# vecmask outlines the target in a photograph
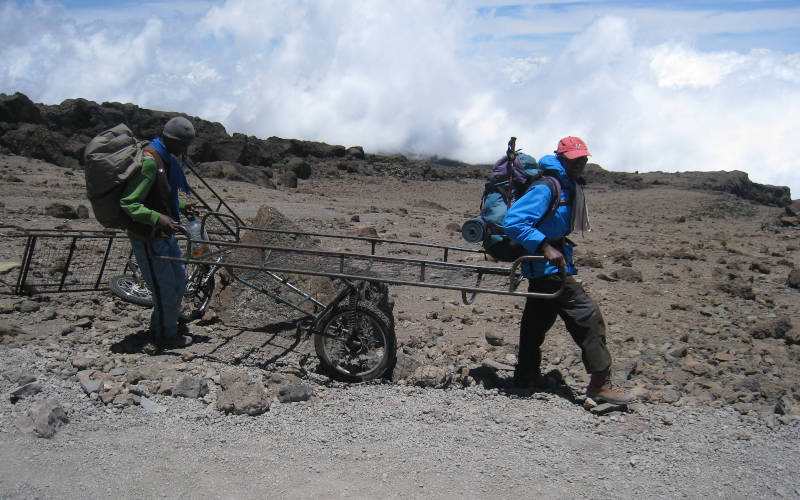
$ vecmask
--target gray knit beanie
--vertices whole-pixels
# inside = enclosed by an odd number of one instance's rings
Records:
[[[195,131],[193,126],[187,118],[181,116],[177,116],[169,120],[165,125],[162,134],[164,137],[180,141],[188,145],[192,142],[195,137]]]

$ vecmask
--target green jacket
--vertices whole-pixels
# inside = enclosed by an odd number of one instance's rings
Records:
[[[127,183],[120,201],[121,209],[133,220],[134,224],[127,232],[130,239],[136,241],[147,241],[153,237],[153,230],[161,214],[169,215],[169,196],[170,190],[166,173],[152,157],[144,156],[141,168]],[[185,207],[185,201],[180,199],[179,203],[181,212]]]

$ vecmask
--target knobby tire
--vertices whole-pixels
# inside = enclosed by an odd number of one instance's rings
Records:
[[[323,368],[331,377],[341,381],[358,382],[375,379],[386,375],[394,366],[396,359],[396,337],[389,319],[371,303],[359,302],[354,305],[348,304],[337,307],[324,321],[314,337],[315,349]]]

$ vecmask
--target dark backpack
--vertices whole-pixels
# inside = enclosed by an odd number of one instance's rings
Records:
[[[124,123],[102,132],[93,138],[86,147],[84,153],[85,177],[87,196],[91,203],[95,218],[106,228],[127,229],[133,221],[120,209],[120,198],[127,182],[139,169],[142,163],[142,151],[149,142],[137,140],[129,128]]]
[[[527,253],[522,245],[513,241],[504,234],[502,223],[508,208],[534,185],[545,184],[551,189],[551,202],[545,215],[540,219],[539,223],[554,213],[560,203],[561,187],[557,179],[543,174],[539,168],[535,158],[514,150],[514,138],[511,139],[507,155],[497,161],[485,184],[480,207],[480,216],[471,219],[462,226],[462,235],[465,240],[474,243],[481,242],[486,252],[496,260],[510,262]],[[510,163],[512,167],[510,173],[508,167]]]

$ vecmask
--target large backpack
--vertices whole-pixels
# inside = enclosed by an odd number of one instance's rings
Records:
[[[87,145],[84,152],[85,180],[88,199],[91,203],[95,217],[105,228],[127,229],[133,221],[120,208],[120,198],[127,182],[141,167],[143,149],[149,142],[137,140],[129,128],[124,124],[120,124],[95,136]]]
[[[535,158],[515,150],[515,137],[509,143],[507,155],[497,161],[485,184],[480,207],[480,216],[471,219],[462,226],[462,236],[469,242],[481,242],[486,252],[497,260],[510,262],[527,253],[522,245],[511,240],[503,231],[503,220],[508,209],[516,200],[520,198],[533,186],[539,184],[547,184],[551,192],[551,201],[547,211],[537,224],[541,222],[555,212],[560,202],[561,186],[556,178],[544,175],[539,168]],[[508,165],[512,166],[510,171]]]

